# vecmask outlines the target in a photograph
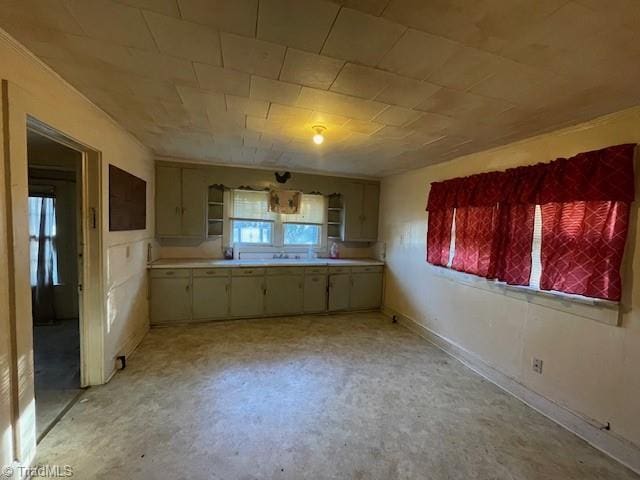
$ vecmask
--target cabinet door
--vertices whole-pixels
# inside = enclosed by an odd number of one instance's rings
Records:
[[[156,213],[156,236],[160,237],[167,236],[181,236],[181,173],[180,168],[158,166],[156,169],[156,199],[155,203]]]
[[[303,310],[303,297],[304,277],[301,275],[274,275],[266,277],[265,313],[269,315],[283,315],[301,313]]]
[[[329,277],[329,289],[328,310],[331,311],[347,310],[349,308],[350,290],[351,286],[350,281],[350,274],[331,274]]]
[[[193,319],[214,319],[227,317],[229,313],[229,304],[230,278],[226,277],[213,277],[209,278],[201,277],[194,277],[193,282]]]
[[[187,276],[186,278],[151,278],[151,297],[150,301],[151,319],[152,324],[176,322],[182,322],[190,320],[191,314],[191,303],[190,280]]]
[[[344,192],[343,197],[344,219],[344,241],[359,241],[362,237],[362,227],[364,184],[351,182]]]
[[[264,299],[263,288],[264,276],[247,276],[245,277],[232,277],[231,294],[231,316],[236,317],[253,317],[262,315],[264,310]]]
[[[322,312],[327,310],[327,275],[319,274],[317,275],[307,275],[305,276],[303,309],[305,313]]]
[[[379,200],[379,184],[365,184],[363,194],[363,207],[362,230],[362,239],[369,241],[376,241],[378,234],[378,222]]]
[[[382,287],[382,273],[352,273],[351,299],[350,304],[351,309],[370,309],[379,308],[381,303]]]
[[[183,236],[196,237],[204,237],[206,233],[206,196],[207,194],[204,182],[204,177],[200,170],[186,168],[182,170],[182,226],[181,231]]]

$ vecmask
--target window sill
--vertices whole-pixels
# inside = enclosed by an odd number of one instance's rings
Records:
[[[568,313],[609,325],[618,326],[620,319],[620,303],[611,301],[591,298],[557,292],[536,290],[529,287],[508,285],[500,282],[479,277],[447,268],[429,265],[435,275],[463,285],[518,299],[533,304]]]

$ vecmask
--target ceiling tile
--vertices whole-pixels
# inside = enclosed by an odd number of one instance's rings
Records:
[[[197,88],[179,85],[176,88],[182,102],[189,110],[203,110],[207,109],[225,111],[226,109],[226,101],[223,93],[213,92],[204,90]]]
[[[320,51],[338,11],[339,6],[325,0],[262,0],[260,4],[257,31],[258,38],[282,44],[291,47],[316,53]]]
[[[374,121],[382,123],[386,125],[395,126],[401,126],[411,122],[415,121],[421,117],[423,113],[410,109],[398,106],[390,106],[374,118]]]
[[[284,65],[280,74],[280,80],[284,81],[321,89],[328,89],[336,78],[340,70],[344,64],[344,61],[321,55],[306,52],[291,48],[287,48]]]
[[[412,108],[419,104],[441,88],[439,86],[426,82],[396,75],[391,79],[389,85],[374,99],[384,103]]]
[[[338,3],[346,7],[352,8],[363,12],[377,16],[380,16],[389,2],[389,0],[334,0]]]
[[[381,68],[398,74],[417,79],[424,79],[437,70],[459,48],[459,44],[443,38],[415,30],[408,29],[396,44],[384,56],[377,66]]]
[[[425,113],[420,118],[406,126],[408,129],[422,132],[431,133],[440,132],[450,128],[455,121],[450,117],[432,113]]]
[[[250,96],[254,98],[287,105],[295,105],[299,95],[301,87],[297,85],[261,77],[255,75],[251,77],[251,83]]]
[[[501,58],[491,53],[469,47],[461,47],[436,70],[431,73],[428,77],[429,81],[437,84],[456,89],[465,90],[470,88],[477,83],[493,75],[500,66]]]
[[[374,122],[352,119],[345,124],[345,128],[358,133],[366,135],[371,135],[377,131],[384,127],[384,124]]]
[[[393,75],[377,69],[351,63],[347,63],[340,73],[329,90],[362,98],[371,99],[380,93],[389,83],[392,79]]]
[[[507,60],[503,60],[499,65],[494,74],[486,79],[481,81],[472,87],[470,91],[482,95],[494,98],[503,99],[518,104],[526,104],[533,100],[529,94],[537,92],[535,102],[543,95],[547,95],[551,93],[549,86],[553,80],[554,76],[525,65]]]
[[[467,0],[455,0],[444,2],[438,2],[419,0],[391,0],[384,12],[385,17],[416,29],[461,42],[467,45],[494,52],[498,51],[531,25],[550,14],[568,0],[542,0],[534,2],[527,0],[512,0],[508,1],[482,0],[471,2]]]
[[[84,31],[88,33],[93,37],[114,42],[121,45],[153,50],[156,48],[140,10],[106,0],[67,0],[66,5],[74,17],[80,24]]]
[[[376,131],[373,135],[380,137],[394,139],[402,139],[406,137],[411,134],[411,130],[395,126],[388,126],[388,125]]]
[[[226,95],[226,100],[227,110],[230,112],[235,112],[253,116],[266,118],[269,107],[269,102],[263,100],[259,100],[251,98],[234,96],[235,95]]]
[[[226,93],[241,96],[248,96],[249,92],[251,76],[245,73],[235,71],[230,69],[198,63],[193,63],[199,84],[202,88],[216,92]]]
[[[321,52],[326,55],[372,66],[376,66],[386,52],[392,47],[407,28],[396,23],[351,9],[343,8],[340,12]]]
[[[453,117],[460,118],[472,116],[476,118],[494,117],[514,106],[502,100],[494,99],[450,89],[443,88],[416,107],[416,109],[430,112]]]
[[[336,0],[330,4],[314,0],[3,0],[0,12],[0,25],[154,151],[219,162],[255,163],[371,175],[427,165],[573,124],[637,104],[640,100],[640,29],[636,28],[636,0],[537,0],[482,0],[474,1],[372,0]],[[310,140],[313,124],[327,126],[327,142],[319,149]],[[228,32],[223,63],[219,31]],[[332,56],[316,54],[327,39],[327,50]]]
[[[297,102],[298,106],[359,119],[364,120],[369,120],[382,111],[387,106],[381,103],[326,91],[303,87]]]
[[[222,49],[224,66],[228,68],[275,79],[278,77],[284,59],[285,47],[272,43],[245,37],[239,35],[221,32]]]
[[[255,30],[258,6],[258,0],[177,0],[179,4],[183,19],[214,26],[217,29],[252,37],[255,35]]]
[[[127,68],[133,72],[143,76],[154,78],[161,80],[169,80],[194,84],[196,83],[196,77],[191,62],[184,59],[179,58],[154,52],[134,49],[129,49],[130,57]]]
[[[174,17],[180,18],[180,12],[178,8],[177,0],[114,0],[120,3],[139,8]]]
[[[276,104],[275,103],[270,106],[268,116],[269,120],[284,122],[292,121],[307,122],[311,118],[312,110],[296,107],[286,105]]]
[[[207,26],[197,24],[150,12],[145,12],[144,15],[157,45],[161,52],[195,61],[216,65],[221,64],[219,35],[217,31]]]
[[[348,117],[341,115],[334,114],[318,111],[314,111],[311,116],[310,121],[316,124],[336,126],[343,126],[349,119]]]
[[[26,26],[36,26],[67,33],[79,35],[85,33],[80,25],[67,8],[62,0],[15,0],[11,1],[4,1],[0,10],[0,25],[11,33],[17,32],[16,36],[21,37],[20,32],[24,30]]]

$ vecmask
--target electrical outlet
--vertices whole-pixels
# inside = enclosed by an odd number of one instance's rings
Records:
[[[543,368],[543,360],[537,358],[533,358],[532,361],[532,370],[538,374],[542,374]]]

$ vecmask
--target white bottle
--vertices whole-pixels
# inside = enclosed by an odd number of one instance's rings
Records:
[[[330,251],[330,258],[334,259],[338,259],[340,256],[339,251],[339,247],[337,243],[335,242],[331,244]]]

